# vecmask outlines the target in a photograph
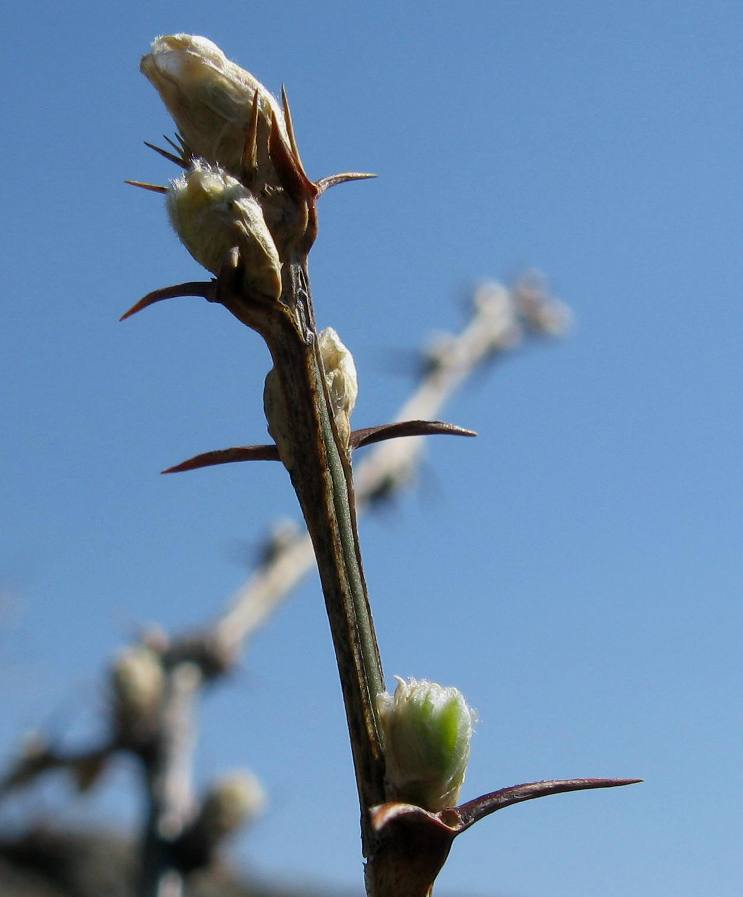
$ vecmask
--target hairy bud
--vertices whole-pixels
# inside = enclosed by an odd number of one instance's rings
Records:
[[[268,135],[272,115],[276,120],[282,134],[286,138],[283,116],[275,99],[254,76],[228,59],[216,44],[204,37],[184,34],[157,37],[152,43],[151,52],[142,58],[140,69],[157,90],[176,124],[188,148],[193,154],[221,167],[233,175],[239,175],[247,127],[254,98],[258,93],[259,128],[261,133],[258,148],[258,162],[266,164],[268,156]]]
[[[318,333],[318,345],[333,416],[340,436],[347,447],[350,435],[350,416],[355,404],[358,391],[356,370],[352,355],[342,342],[333,328],[327,328]],[[289,428],[287,404],[277,372],[273,367],[266,377],[263,396],[264,407],[269,433],[277,445],[281,461],[290,471],[294,465],[292,434]]]
[[[336,425],[342,440],[347,446],[350,434],[350,417],[356,402],[358,391],[357,373],[352,354],[342,342],[334,328],[328,327],[320,332],[318,338],[319,349],[325,373],[325,378]]]
[[[217,275],[232,247],[238,247],[244,266],[247,287],[271,298],[279,298],[281,291],[281,266],[279,255],[259,204],[249,190],[220,168],[196,159],[188,171],[171,182],[167,196],[167,205],[171,223],[181,240],[193,257],[213,274]]]
[[[470,743],[476,716],[459,691],[452,687],[444,687],[429,681],[412,679],[406,680],[396,677],[398,684],[393,696],[386,692],[378,696],[377,704],[383,736],[387,783],[390,797],[434,812],[456,804],[464,778],[470,754]]]

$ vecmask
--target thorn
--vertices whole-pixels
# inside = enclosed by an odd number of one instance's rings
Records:
[[[287,132],[292,150],[301,169],[304,173],[304,168],[302,164],[297,142],[293,124],[293,120],[290,108],[287,91],[284,84],[281,85],[281,98]]]
[[[269,143],[269,152],[281,180],[282,185],[293,198],[304,199],[307,191],[304,174],[298,166],[294,155],[286,144],[274,112],[272,110],[271,117]]]
[[[182,153],[182,145],[176,142],[165,134],[161,135],[165,141],[178,153]]]
[[[175,139],[178,145],[176,148],[178,152],[184,160],[190,161],[194,158],[194,154],[191,150],[183,137],[179,132],[175,132]]]
[[[640,783],[642,779],[582,779],[554,780],[535,782],[508,787],[481,796],[442,813],[452,814],[459,818],[458,828],[461,832],[486,816],[500,809],[525,801],[545,796],[582,790],[617,787]]]
[[[204,298],[208,301],[216,301],[215,280],[205,282],[190,282],[158,289],[147,294],[121,316],[119,320],[123,321],[157,302],[172,298],[187,297],[199,297]]]
[[[182,157],[174,155],[174,154],[151,143],[144,141],[145,145],[163,157],[184,169],[188,169],[189,165]]]
[[[247,129],[241,164],[244,177],[249,180],[255,176],[258,164],[257,142],[258,132],[259,98],[259,91],[255,90],[250,117]]]
[[[132,180],[125,180],[124,183],[150,191],[162,194],[166,194],[168,192],[168,188],[160,185],[155,185],[143,182]]]
[[[412,420],[376,426],[354,430],[350,437],[350,447],[354,449],[395,438],[414,436],[439,435],[451,435],[473,437],[477,435],[475,431],[444,422],[434,421]]]
[[[350,181],[372,179],[379,176],[373,173],[355,172],[344,172],[321,178],[314,184],[318,189],[318,193],[321,194],[331,187]]]
[[[299,182],[300,190],[314,198],[317,194],[317,189],[307,174],[302,161],[297,142],[288,97],[285,86],[282,85],[281,93],[282,103],[286,128],[290,143],[291,153],[287,154],[291,160],[293,169],[295,170],[295,176]],[[273,119],[272,121],[272,131],[273,129]]]
[[[216,450],[200,454],[162,471],[161,474],[168,474],[182,472],[234,462],[266,460],[279,461],[278,448],[273,444],[268,445],[240,446],[220,450]]]

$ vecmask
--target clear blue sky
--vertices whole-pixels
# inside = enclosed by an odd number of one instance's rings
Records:
[[[162,182],[173,171],[141,144],[172,129],[166,112],[137,65],[155,34],[185,31],[209,36],[274,90],[287,83],[305,163],[315,177],[348,167],[377,171],[379,180],[337,189],[321,201],[321,235],[311,258],[319,322],[334,325],[355,354],[361,381],[358,426],[391,417],[410,385],[389,360],[431,331],[461,323],[461,299],[480,277],[509,277],[537,265],[575,312],[576,329],[565,343],[521,355],[472,384],[447,417],[480,430],[479,440],[432,442],[421,489],[361,529],[386,671],[459,685],[481,714],[465,796],[532,779],[581,775],[643,776],[647,784],[620,791],[556,797],[500,813],[460,839],[440,880],[441,894],[520,897],[739,896],[741,885],[741,443],[743,228],[743,6],[726,2],[258,3],[84,3],[12,5],[4,25],[3,321],[0,330],[2,470],[0,751],[6,756],[22,730],[39,725],[85,738],[105,704],[100,675],[112,653],[142,620],[178,628],[210,617],[243,580],[240,558],[276,515],[295,515],[294,499],[281,468],[240,466],[163,479],[157,471],[199,450],[262,439],[261,388],[269,360],[260,340],[213,306],[183,300],[118,325],[117,315],[153,287],[202,276],[169,230],[160,198],[122,186],[125,177]],[[235,848],[236,857],[266,873],[360,887],[355,795],[334,664],[318,586],[313,579],[256,639],[239,674],[204,702],[198,764],[200,780],[244,764],[261,776],[272,801],[266,817]],[[46,789],[25,797],[21,809],[127,826],[137,813],[130,769],[120,769],[94,800],[71,803],[65,789]]]

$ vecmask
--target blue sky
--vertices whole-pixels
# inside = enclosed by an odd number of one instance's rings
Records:
[[[295,516],[294,498],[281,468],[244,465],[163,479],[158,470],[202,449],[262,440],[261,390],[269,359],[259,340],[214,306],[183,300],[118,325],[118,314],[151,288],[202,276],[169,229],[160,198],[123,187],[125,177],[163,182],[173,171],[141,144],[171,130],[167,113],[137,67],[153,36],[178,30],[207,35],[273,90],[287,83],[305,165],[315,177],[350,167],[377,171],[379,180],[338,189],[323,199],[311,266],[318,319],[336,328],[355,354],[362,390],[354,421],[363,426],[391,417],[411,386],[392,361],[431,332],[461,325],[463,300],[479,277],[511,278],[537,265],[575,312],[576,324],[567,341],[520,354],[470,385],[446,416],[481,433],[477,441],[432,441],[419,488],[391,512],[362,522],[366,567],[387,674],[416,675],[459,686],[481,714],[465,797],[524,780],[581,775],[643,776],[647,783],[629,790],[553,798],[500,813],[460,838],[440,879],[440,893],[523,897],[736,895],[740,892],[741,611],[741,309],[743,8],[723,2],[363,4],[182,3],[31,5],[5,13],[4,268],[6,283],[0,347],[3,533],[0,550],[1,751],[6,755],[31,726],[85,738],[105,705],[101,674],[111,655],[143,620],[179,629],[215,614],[245,577],[240,560],[275,516]],[[309,581],[254,641],[239,673],[203,703],[199,780],[245,765],[260,775],[271,797],[266,817],[234,847],[237,858],[266,874],[360,887],[355,797],[331,646],[318,585]],[[130,768],[121,768],[93,800],[75,802],[63,788],[24,796],[20,810],[128,827],[138,810]]]

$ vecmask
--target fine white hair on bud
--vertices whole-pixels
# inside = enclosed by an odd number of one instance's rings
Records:
[[[264,218],[262,208],[248,189],[222,169],[196,159],[189,169],[170,183],[167,195],[167,208],[174,229],[192,256],[213,274],[218,274],[230,250],[238,247],[244,266],[247,286],[268,297],[279,298],[281,291],[281,264],[276,246]]]
[[[350,417],[355,405],[358,393],[357,373],[352,354],[340,339],[337,333],[331,326],[321,331],[318,336],[318,343],[325,374],[325,379],[337,428],[341,437],[347,446],[350,435]]]
[[[266,162],[268,133],[272,116],[276,119],[282,137],[287,139],[283,116],[276,100],[254,76],[227,58],[218,46],[205,37],[183,34],[157,37],[152,43],[151,52],[141,59],[140,69],[157,90],[176,124],[187,146],[192,153],[224,168],[232,174],[239,174],[248,123],[254,98],[257,92],[261,138],[259,142],[259,162]]]
[[[387,786],[390,798],[413,804],[433,812],[456,804],[465,775],[470,755],[470,746],[476,715],[456,688],[442,686],[430,681],[395,677],[398,683],[393,696],[386,692],[377,696],[377,706],[383,736]]]

